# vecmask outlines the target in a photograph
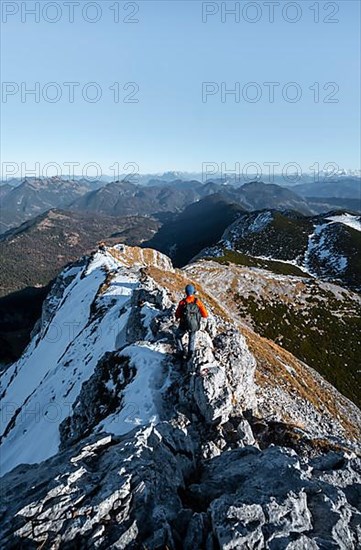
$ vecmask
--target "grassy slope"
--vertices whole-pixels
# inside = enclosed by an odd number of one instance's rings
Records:
[[[338,300],[331,294],[324,303],[317,298],[308,298],[308,306],[301,308],[297,302],[285,304],[280,301],[271,302],[261,297],[250,297],[246,298],[240,295],[235,295],[235,300],[238,306],[241,317],[251,317],[253,326],[260,335],[271,339],[314,368],[342,393],[349,398],[361,408],[361,397],[358,376],[360,360],[361,308],[355,309],[353,304],[349,305],[347,300]]]
[[[269,263],[238,254],[232,258],[232,252],[228,258],[212,258],[212,262],[205,261],[195,265],[194,269],[204,282],[209,278],[213,279],[213,290],[218,297],[232,309],[236,317],[244,321],[262,336],[272,340],[315,369],[348,398],[361,408],[361,390],[359,378],[361,347],[361,303],[359,295],[335,286],[315,280],[290,276],[293,266],[275,262],[267,266],[268,272],[252,269]],[[232,259],[247,267],[230,263]],[[271,268],[282,276],[272,275]],[[227,267],[221,264],[227,263]]]

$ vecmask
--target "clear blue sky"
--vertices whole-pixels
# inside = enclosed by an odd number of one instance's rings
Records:
[[[48,20],[60,15],[60,22],[51,23],[40,13],[40,22],[34,22],[34,17],[21,12],[21,2],[2,2],[3,6],[14,5],[20,10],[2,23],[2,80],[19,84],[19,92],[2,99],[2,162],[49,163],[79,162],[81,167],[90,162],[97,162],[107,174],[113,163],[137,162],[141,173],[169,170],[201,171],[203,162],[226,163],[231,167],[236,163],[297,162],[306,170],[314,163],[334,162],[345,168],[360,168],[360,152],[360,5],[359,1],[319,2],[320,22],[315,22],[316,13],[309,8],[316,2],[301,1],[302,14],[299,22],[291,23],[284,20],[281,10],[287,2],[275,7],[274,22],[269,23],[269,8],[260,0],[258,15],[254,7],[243,13],[244,0],[240,2],[240,23],[231,15],[222,23],[221,2],[177,1],[147,1],[131,2],[125,10],[126,2],[97,2],[103,11],[98,22],[89,24],[82,16],[83,2],[74,7],[74,23],[69,23],[69,8],[58,2],[58,13],[51,9],[44,15]],[[57,82],[63,97],[55,104],[41,98],[38,104],[31,95],[21,102],[21,85],[31,88],[39,81],[41,93],[48,82]],[[223,103],[220,91],[202,102],[202,82],[224,83],[230,89],[239,81],[241,96],[239,104],[229,95]],[[83,99],[81,90],[87,82],[97,82],[103,94],[99,103],[89,103]],[[302,99],[295,103],[285,102],[281,92],[283,85],[295,81],[302,91]],[[242,87],[249,82],[257,82],[262,94],[260,101],[251,104],[242,98]],[[137,103],[124,103],[123,98],[132,91],[131,87],[125,92],[122,87],[129,82],[138,83]],[[332,94],[334,85],[323,91],[323,85],[335,82],[340,88],[334,96],[339,103],[324,103],[323,99]],[[79,82],[74,103],[69,103],[69,90],[63,82]],[[279,82],[273,103],[269,102],[269,92],[263,82]],[[120,103],[114,103],[114,92],[108,89],[115,81],[120,83]],[[309,89],[316,81],[320,86],[320,102],[313,101],[315,92]],[[206,23],[202,22],[202,6],[209,11],[219,9],[215,15],[209,15]],[[115,13],[109,7],[119,4],[120,23],[114,22]],[[95,8],[88,7],[84,16],[95,19]],[[292,20],[298,14],[290,7],[285,16]],[[139,23],[124,23],[124,17],[139,19]],[[339,19],[339,23],[325,23],[324,18]],[[139,13],[132,15],[133,4],[139,4]],[[253,23],[246,21],[260,15],[260,21]],[[338,13],[333,14],[333,5],[339,7]],[[255,88],[249,88],[249,95],[255,94]],[[230,9],[236,2],[225,2]],[[55,89],[48,88],[50,98]],[[30,9],[36,2],[27,2]],[[296,91],[289,88],[290,97]]]

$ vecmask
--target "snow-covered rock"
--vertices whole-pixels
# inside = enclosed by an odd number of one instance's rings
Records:
[[[195,358],[186,364],[173,357],[175,300],[188,275],[174,271],[168,259],[156,252],[120,247],[99,252],[61,274],[45,304],[42,321],[23,357],[2,375],[1,454],[2,490],[0,538],[4,547],[156,549],[277,548],[356,548],[361,541],[359,527],[360,463],[353,451],[357,447],[342,430],[335,438],[329,425],[329,439],[314,440],[314,434],[286,423],[270,421],[259,412],[259,386],[256,379],[257,362],[237,324],[222,315],[222,305],[206,292],[202,296],[212,315],[212,321],[199,333]],[[358,428],[353,418],[348,421],[356,434]]]

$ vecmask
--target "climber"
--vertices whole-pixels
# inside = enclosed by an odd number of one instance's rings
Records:
[[[196,334],[201,325],[201,318],[207,318],[208,314],[206,309],[202,302],[195,296],[195,287],[189,283],[185,288],[186,297],[179,302],[175,315],[176,319],[180,321],[176,333],[177,351],[176,356],[183,356],[185,359],[190,360],[194,354],[196,341]],[[183,344],[183,338],[187,332],[188,334],[188,353],[186,353]]]

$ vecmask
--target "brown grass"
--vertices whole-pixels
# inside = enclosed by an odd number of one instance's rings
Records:
[[[338,421],[348,436],[356,439],[361,437],[361,427],[356,425],[353,421],[348,419],[347,411],[349,404],[343,396],[336,391],[332,391],[326,384],[322,384],[309,368],[291,354],[272,341],[260,336],[239,320],[235,321],[239,313],[234,297],[238,285],[237,280],[237,270],[231,268],[230,276],[232,280],[228,291],[222,295],[223,304],[229,313],[226,313],[228,320],[231,316],[233,322],[246,339],[250,350],[255,357],[257,364],[255,376],[257,385],[261,387],[281,387],[291,395],[295,393],[301,399],[308,401],[319,413],[324,414],[326,410],[329,415]],[[284,364],[290,367],[295,371],[295,376],[287,370]],[[304,283],[299,281],[298,288],[304,288]],[[212,271],[208,266],[208,270]]]
[[[256,377],[256,383],[261,386],[281,386],[290,392],[295,391],[301,399],[305,400],[311,403],[317,411],[322,414],[326,411],[334,418],[338,420],[347,434],[354,438],[360,437],[360,428],[350,421],[347,417],[342,414],[342,410],[340,406],[345,398],[329,389],[326,384],[321,384],[309,369],[296,359],[292,354],[281,348],[277,344],[258,335],[246,327],[240,329],[246,338],[250,350],[255,357],[257,362]],[[281,361],[296,371],[295,377],[285,368]]]

